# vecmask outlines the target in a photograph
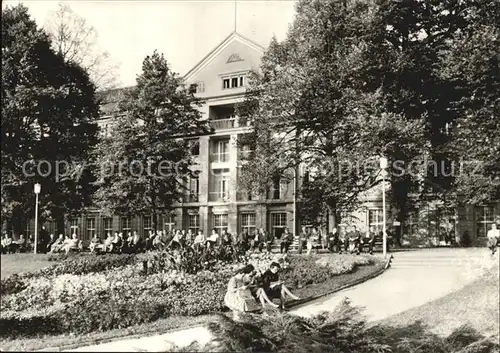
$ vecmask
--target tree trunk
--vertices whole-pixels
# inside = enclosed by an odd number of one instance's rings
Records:
[[[61,234],[65,234],[65,225],[64,214],[61,213],[63,212],[57,212],[54,219],[55,219],[56,231],[55,237],[58,237],[60,233]]]

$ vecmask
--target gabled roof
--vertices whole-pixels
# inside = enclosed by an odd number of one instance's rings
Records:
[[[188,80],[192,76],[203,68],[215,57],[230,44],[235,41],[239,41],[258,51],[264,53],[265,49],[263,46],[248,38],[240,34],[234,31],[226,38],[203,58],[190,70],[184,75],[184,80]]]

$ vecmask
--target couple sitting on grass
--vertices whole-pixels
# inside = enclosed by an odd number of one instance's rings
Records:
[[[299,298],[291,293],[279,279],[280,264],[273,262],[268,270],[258,276],[253,265],[250,264],[241,269],[230,279],[225,297],[225,304],[232,310],[236,317],[241,312],[255,312],[260,310],[268,305],[273,308],[278,308],[285,309],[285,302],[287,295],[293,299],[298,300]],[[273,299],[280,299],[280,305],[277,305],[272,302]],[[259,300],[261,305],[259,307]]]

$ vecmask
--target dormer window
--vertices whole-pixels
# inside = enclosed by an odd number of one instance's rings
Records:
[[[234,75],[223,77],[223,89],[227,89],[243,87],[245,83],[245,77],[244,73],[239,75]]]

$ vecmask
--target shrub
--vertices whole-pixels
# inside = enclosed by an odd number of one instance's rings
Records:
[[[424,326],[418,323],[405,327],[369,326],[360,318],[360,312],[345,302],[332,312],[311,318],[305,318],[284,314],[277,314],[270,317],[248,314],[243,322],[236,322],[222,315],[217,321],[209,325],[209,329],[217,339],[213,342],[197,351],[207,351],[224,352],[228,351],[251,352],[261,351],[274,352],[345,352],[368,353],[376,352],[421,353],[493,353],[498,352],[499,345],[491,340],[487,339],[471,328],[463,327],[458,329],[445,339],[432,333]]]
[[[290,259],[290,266],[282,271],[282,280],[293,289],[299,289],[311,284],[316,284],[323,283],[339,275],[351,272],[358,266],[367,265],[373,261],[362,256],[352,257],[348,256],[338,257],[329,257],[327,261],[325,262],[315,257],[292,256]]]
[[[27,282],[20,276],[16,274],[14,274],[0,281],[0,295],[3,296],[17,293],[23,290],[27,287]]]
[[[81,254],[81,255],[73,256],[66,258],[53,266],[37,271],[36,276],[55,276],[63,274],[68,274],[79,275],[96,272],[101,272],[107,270],[124,266],[135,263],[136,259],[135,255],[123,254],[104,254],[100,255],[88,254]]]

